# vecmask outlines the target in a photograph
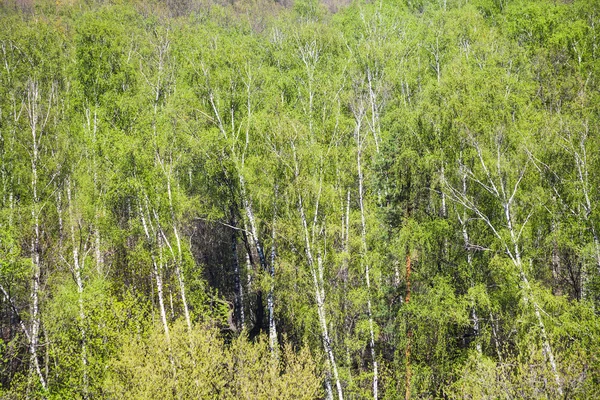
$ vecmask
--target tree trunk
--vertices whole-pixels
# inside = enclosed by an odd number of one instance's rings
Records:
[[[363,138],[361,141],[361,128],[364,111],[361,104],[360,110],[355,110],[355,137],[357,148],[357,164],[359,191],[359,201],[361,216],[361,230],[362,252],[361,257],[364,268],[364,274],[367,291],[367,309],[370,337],[369,346],[373,364],[373,382],[372,387],[374,400],[378,400],[378,364],[376,359],[375,344],[374,326],[372,314],[371,295],[370,268],[368,257],[368,250],[366,232],[366,220],[364,204],[364,179],[362,167],[362,156]]]
[[[362,231],[361,236],[363,248],[363,253],[362,257],[365,271],[365,279],[367,290],[367,308],[370,336],[370,341],[369,345],[373,364],[373,396],[375,400],[378,398],[378,364],[376,359],[375,346],[374,326],[372,314],[371,297],[370,267],[367,259],[368,253],[366,234],[366,225],[364,205],[363,178],[361,163],[361,155],[360,144],[359,146],[357,160],[359,180],[359,201],[361,213],[361,217]]]
[[[240,172],[239,178],[243,205],[249,225],[251,239],[256,249],[259,260],[260,265],[263,271],[268,271],[267,264],[261,241],[259,240],[257,227],[254,215],[252,203],[248,197],[246,193],[245,184],[245,180],[242,174]]]
[[[275,273],[276,245],[276,226],[277,208],[278,186],[279,185],[275,184],[273,206],[273,214],[271,238],[272,242],[271,253],[270,267],[269,271],[271,282],[267,299],[269,318],[269,338],[270,350],[273,356],[277,357],[278,344],[274,312],[274,295]]]
[[[467,264],[469,267],[470,276],[474,274],[473,255],[471,248],[470,240],[467,228],[467,218],[466,211],[461,218],[457,209],[456,214],[460,224],[466,253],[467,253]],[[472,308],[473,330],[476,338],[479,334],[479,319],[474,305]],[[462,167],[462,159],[460,169],[462,173],[461,180],[462,178],[462,195],[467,196],[467,174]],[[481,344],[478,342],[476,346],[478,353],[482,352]],[[445,181],[445,176],[442,174],[442,180]]]
[[[500,169],[501,162],[500,158],[501,152],[498,147],[497,152],[497,176],[495,180],[483,157],[478,143],[474,140],[474,146],[477,152],[487,183],[474,179],[483,189],[496,198],[500,204],[506,226],[510,235],[510,241],[503,237],[490,218],[470,199],[462,192],[457,190],[446,182],[447,186],[456,200],[465,207],[475,213],[481,220],[485,222],[502,245],[505,252],[518,271],[521,282],[524,302],[533,304],[534,312],[540,331],[543,351],[552,370],[557,385],[557,389],[561,397],[563,396],[562,384],[552,349],[546,332],[545,325],[541,316],[540,307],[533,295],[532,289],[524,270],[520,252],[519,242],[521,233],[530,216],[531,212],[524,221],[518,233],[513,222],[513,214],[512,207],[521,182],[525,174],[528,161],[520,170],[511,192],[507,190],[506,176]]]
[[[32,261],[31,300],[31,322],[29,354],[30,352],[31,368],[37,373],[41,386],[45,391],[47,388],[46,381],[42,373],[38,357],[37,350],[39,338],[40,323],[39,308],[39,298],[41,274],[41,245],[40,241],[42,232],[39,221],[39,216],[41,211],[41,207],[38,190],[38,168],[41,136],[43,131],[43,127],[48,119],[48,114],[44,121],[39,120],[42,118],[39,102],[40,100],[39,87],[36,81],[30,80],[28,84],[27,93],[27,108],[32,137],[31,166],[32,177],[31,180],[32,198],[33,202],[31,212],[34,230],[30,248]],[[50,93],[47,111],[49,115],[52,98],[52,93]]]
[[[77,287],[78,297],[80,334],[81,336],[81,356],[83,379],[83,398],[88,399],[88,369],[87,346],[87,341],[85,325],[85,321],[86,317],[84,308],[83,289],[84,291],[82,274],[85,260],[85,255],[80,260],[79,247],[76,241],[75,230],[75,219],[73,213],[73,208],[71,186],[70,180],[67,178],[67,196],[69,211],[73,264],[73,271]]]
[[[338,375],[337,366],[331,345],[325,313],[325,298],[323,280],[323,270],[322,259],[320,253],[318,254],[317,265],[315,268],[311,247],[306,217],[301,195],[299,198],[299,208],[304,234],[306,249],[307,260],[313,279],[315,293],[315,297],[317,305],[318,317],[321,329],[323,343],[325,352],[327,355],[336,385],[339,400],[343,400],[343,394],[340,380]],[[325,385],[331,387],[328,377]]]
[[[159,257],[158,262],[156,256],[152,253],[154,249],[150,248],[153,268],[153,274],[156,284],[159,303],[159,310],[167,343],[170,343],[170,336],[164,303],[163,283],[161,274],[162,266],[162,257]],[[146,237],[147,241],[152,245],[153,240],[152,239],[149,228],[153,231],[153,236],[157,238],[157,246],[160,252],[161,243],[160,236],[156,235],[153,227],[152,227],[150,219],[147,220],[140,204],[139,208],[140,216]]]
[[[184,273],[181,269],[183,262],[183,258],[180,235],[177,228],[177,224],[172,197],[170,176],[165,169],[161,162],[167,181],[167,188],[172,227],[177,247],[177,253],[176,257],[173,250],[169,243],[169,247],[172,253],[174,260],[175,273],[178,281],[183,307],[184,315],[188,329],[188,333],[192,331],[191,319],[190,317],[189,308],[186,296]],[[165,240],[168,244],[167,236],[163,234]]]
[[[93,117],[92,115],[92,111],[88,106],[85,110],[85,114],[87,126],[87,130],[91,135],[92,143],[91,160],[91,164],[94,187],[94,197],[100,196],[101,192],[98,174],[96,151],[97,143],[97,138],[98,122],[97,113],[98,105],[94,105]],[[100,243],[102,243],[100,229],[100,208],[96,199],[94,207],[95,208],[93,233],[94,235],[94,251],[96,263],[96,269],[99,275],[103,274],[103,269],[104,261]]]
[[[548,338],[543,320],[540,312],[541,308],[535,299],[532,292],[531,286],[525,273],[522,263],[518,241],[518,236],[515,232],[512,221],[512,217],[510,207],[510,201],[507,201],[504,205],[505,215],[508,228],[514,248],[514,261],[519,270],[520,276],[524,286],[524,290],[523,294],[525,303],[528,303],[530,299],[534,306],[534,312],[540,329],[543,351],[552,369],[559,393],[562,398],[563,395],[563,390],[561,381],[553,351]]]

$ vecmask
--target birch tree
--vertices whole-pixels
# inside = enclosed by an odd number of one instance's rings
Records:
[[[175,91],[175,78],[174,63],[172,59],[171,42],[169,28],[163,32],[155,28],[155,41],[149,43],[149,55],[141,54],[141,73],[146,83],[150,99],[152,112],[150,120],[154,153],[154,168],[158,170],[164,183],[161,187],[166,187],[168,215],[168,224],[173,236],[167,234],[160,221],[159,214],[154,210],[156,223],[158,224],[159,233],[171,256],[180,294],[184,316],[188,330],[192,329],[189,307],[186,294],[185,277],[183,267],[183,249],[180,231],[178,227],[180,223],[177,217],[174,189],[177,189],[176,167],[182,156],[178,154],[184,151],[176,139],[169,132],[172,128],[169,124],[168,118],[171,111],[167,109],[170,95]]]
[[[563,396],[562,382],[552,346],[546,329],[546,325],[542,317],[543,310],[537,300],[526,271],[522,257],[522,235],[528,221],[535,209],[525,211],[521,194],[523,190],[521,186],[526,175],[529,162],[525,158],[514,171],[507,168],[508,162],[519,162],[518,159],[509,161],[506,157],[504,142],[508,140],[501,130],[493,140],[493,144],[489,150],[484,148],[477,139],[471,136],[471,143],[476,153],[476,159],[480,167],[476,170],[468,170],[469,177],[480,189],[488,193],[497,208],[496,212],[503,216],[501,222],[494,220],[489,213],[489,209],[485,209],[471,196],[465,196],[462,190],[457,189],[450,183],[446,181],[446,188],[450,196],[458,203],[478,216],[488,227],[499,242],[503,251],[513,264],[521,282],[521,295],[525,304],[531,303],[540,333],[540,341],[547,361],[551,368],[558,393]]]
[[[307,262],[313,282],[317,312],[321,333],[324,350],[328,358],[330,373],[335,382],[338,399],[343,400],[343,393],[340,379],[338,373],[338,369],[334,354],[325,311],[325,298],[323,256],[319,251],[317,254],[317,262],[315,263],[313,251],[313,245],[320,234],[319,229],[319,206],[321,193],[323,182],[322,170],[319,179],[319,185],[316,196],[314,200],[314,215],[309,234],[309,225],[302,194],[298,192],[298,208],[303,235]],[[297,180],[300,176],[300,167],[296,152],[294,143],[291,143],[294,159],[294,174]],[[333,398],[333,393],[331,385],[331,377],[327,376],[325,384],[328,398]]]
[[[365,117],[365,106],[361,97],[353,107],[353,111],[355,120],[354,137],[356,143],[358,183],[358,196],[361,220],[361,263],[364,269],[364,276],[367,293],[367,314],[369,326],[369,333],[370,337],[369,342],[370,351],[373,365],[373,383],[372,387],[374,400],[378,398],[378,366],[375,349],[375,336],[371,300],[371,282],[369,252],[367,241],[367,230],[365,206],[365,194],[363,164],[363,153],[366,147],[364,134],[362,132],[362,124]],[[369,86],[369,97],[372,107],[374,102],[371,86]],[[376,131],[374,124],[371,131],[375,133]]]

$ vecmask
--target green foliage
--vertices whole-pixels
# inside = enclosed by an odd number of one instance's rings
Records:
[[[134,83],[135,74],[131,67],[126,63],[132,49],[127,41],[127,33],[125,29],[126,24],[129,30],[134,27],[136,16],[131,9],[120,7],[107,9],[102,9],[97,12],[84,14],[77,25],[75,58],[77,63],[76,72],[77,81],[81,86],[81,90],[88,101],[92,104],[98,104],[106,97],[110,97],[117,93],[128,90]]]
[[[319,397],[321,391],[320,378],[316,362],[306,347],[296,351],[289,344],[285,344],[278,358],[273,358],[264,336],[254,343],[249,342],[243,334],[229,344],[225,344],[215,326],[197,324],[190,333],[181,320],[173,325],[171,342],[166,342],[161,328],[157,327],[144,336],[134,336],[125,342],[120,356],[110,368],[109,379],[105,382],[107,393],[120,398],[195,398],[206,399],[215,397],[226,399],[311,399]]]
[[[377,360],[380,398],[595,398],[599,390],[600,219],[599,90],[598,36],[600,10],[597,2],[475,0],[357,1],[331,14],[337,3],[302,0],[290,2],[235,1],[230,4],[194,0],[164,1],[10,1],[0,6],[0,350],[0,398],[324,398],[329,387],[337,398],[337,380],[345,398],[371,398]],[[272,312],[278,336],[266,337]]]
[[[111,291],[109,284],[101,278],[96,278],[86,282],[86,287],[82,296],[79,295],[73,282],[64,276],[61,280],[69,283],[57,283],[57,288],[53,290],[54,296],[46,306],[44,323],[50,344],[49,355],[54,361],[56,368],[62,373],[54,375],[49,383],[53,387],[52,394],[57,398],[76,396],[102,396],[104,383],[107,372],[106,366],[121,352],[121,343],[127,338],[147,329],[147,310],[144,303],[130,295],[121,300],[117,299]],[[82,340],[85,340],[87,364],[82,363],[81,346]],[[80,311],[80,299],[83,306],[84,319],[82,321]],[[81,386],[84,374],[87,385]]]

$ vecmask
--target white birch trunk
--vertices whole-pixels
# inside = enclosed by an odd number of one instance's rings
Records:
[[[4,298],[9,304],[14,314],[17,317],[19,325],[29,344],[31,341],[31,337],[29,331],[26,326],[19,312],[13,299],[9,295],[8,291],[4,287],[1,283],[0,286],[0,290]]]
[[[259,262],[261,267],[264,271],[268,271],[266,260],[263,248],[258,236],[256,222],[253,210],[252,202],[248,197],[246,193],[246,187],[245,180],[242,173],[240,173],[239,178],[242,199],[243,205],[248,222],[249,226],[251,239],[257,252],[259,258]]]
[[[183,257],[180,236],[177,227],[177,223],[172,199],[170,175],[164,169],[164,164],[162,169],[165,173],[167,181],[167,188],[173,233],[174,235],[177,248],[177,256],[175,253],[167,238],[163,233],[164,238],[170,249],[174,260],[175,268],[175,273],[178,281],[186,323],[189,332],[193,331],[192,330],[191,320],[189,310],[186,294],[184,274],[180,267],[183,265]]]
[[[473,256],[470,243],[470,240],[467,228],[467,217],[465,212],[462,217],[456,210],[457,217],[459,221],[461,228],[465,250],[467,253],[467,263],[469,267],[469,270],[472,274],[474,270],[473,263]],[[473,328],[475,336],[479,336],[479,319],[475,308],[473,305],[472,310]],[[462,176],[462,195],[466,197],[467,195],[467,174],[461,163],[460,169]],[[482,351],[481,345],[478,341],[476,345],[476,349],[480,354]],[[442,174],[442,181],[445,182],[445,175]]]
[[[59,248],[62,248],[63,243],[64,229],[64,224],[62,214],[62,194],[57,184],[56,191],[56,207],[58,219],[58,231]]]
[[[513,263],[517,270],[522,283],[523,299],[526,304],[530,302],[533,304],[534,312],[540,331],[543,351],[552,370],[559,394],[563,397],[563,388],[554,354],[548,338],[543,320],[541,316],[541,308],[535,299],[531,286],[524,270],[519,247],[520,236],[531,214],[526,217],[518,233],[514,225],[512,207],[517,192],[526,170],[527,163],[522,168],[511,192],[507,191],[507,185],[505,176],[501,170],[500,149],[497,149],[497,156],[496,165],[498,177],[496,182],[482,155],[478,142],[474,141],[474,146],[477,151],[479,161],[485,175],[486,183],[474,177],[473,172],[469,174],[480,186],[492,195],[500,202],[506,226],[510,235],[510,242],[504,239],[490,218],[469,198],[446,182],[447,187],[456,201],[472,211],[482,220],[486,223],[503,246],[506,253]]]
[[[331,344],[325,313],[325,297],[323,277],[323,267],[320,252],[318,255],[317,266],[315,266],[312,250],[311,242],[314,242],[314,238],[318,217],[318,205],[320,200],[322,180],[321,176],[312,227],[312,241],[309,233],[306,215],[302,198],[302,194],[298,193],[298,206],[300,214],[306,249],[307,263],[313,279],[318,318],[320,326],[324,350],[328,358],[330,371],[326,375],[325,383],[328,399],[333,399],[330,374],[332,373],[334,378],[339,399],[343,400],[343,392],[338,373],[337,366]],[[297,180],[299,177],[299,168],[295,146],[292,141],[292,145],[294,164],[294,175]]]
[[[548,338],[543,320],[540,313],[541,308],[533,295],[531,286],[523,268],[517,236],[513,227],[512,220],[512,216],[510,210],[510,204],[505,204],[505,213],[507,225],[509,230],[514,247],[514,251],[515,263],[519,269],[521,279],[524,286],[524,299],[525,303],[531,301],[534,307],[534,312],[540,329],[543,351],[552,369],[559,393],[562,398],[563,392],[562,384],[555,359],[553,351]]]
[[[366,236],[366,225],[364,205],[364,197],[363,176],[361,162],[361,145],[359,140],[358,149],[357,164],[359,179],[359,201],[361,213],[361,225],[362,223],[361,237],[363,249],[363,260],[365,271],[365,280],[367,288],[367,310],[369,323],[370,339],[369,345],[373,364],[373,396],[375,400],[378,398],[378,366],[375,351],[375,341],[373,319],[372,315],[371,296],[370,267],[367,259],[368,252]]]
[[[378,396],[378,366],[376,358],[374,327],[372,314],[371,295],[370,266],[368,260],[368,250],[366,232],[366,221],[364,205],[364,177],[362,167],[362,150],[363,142],[361,139],[361,131],[362,121],[364,114],[364,110],[361,105],[359,109],[355,111],[355,137],[357,148],[357,166],[359,189],[359,201],[361,216],[361,222],[362,262],[364,266],[365,276],[365,281],[367,289],[367,313],[368,317],[370,338],[369,342],[369,346],[373,364],[373,398],[377,400]]]
[[[151,256],[153,267],[153,273],[156,284],[159,303],[159,311],[167,343],[170,343],[170,335],[164,302],[163,284],[161,272],[162,266],[161,256],[158,261],[154,254],[151,254]],[[149,228],[154,232],[150,219],[146,220],[145,215],[140,205],[139,210],[142,223],[146,237],[149,243],[152,243],[152,237]],[[153,235],[157,237],[159,243],[156,245],[160,248],[160,236]]]
[[[577,173],[579,181],[584,197],[584,202],[583,207],[584,211],[584,219],[589,226],[592,233],[594,248],[594,253],[596,260],[596,269],[600,274],[600,241],[596,227],[596,225],[590,217],[594,208],[590,199],[589,176],[586,144],[588,133],[587,120],[585,126],[585,131],[579,140],[579,151],[576,150],[574,145],[572,150],[575,160],[577,168]],[[582,277],[582,293],[585,298],[587,295],[586,283],[587,279],[587,271],[583,270]]]
[[[374,89],[373,80],[373,75],[370,69],[367,67],[367,79],[369,91],[369,97],[371,109],[371,119],[370,128],[373,134],[375,144],[376,148],[376,152],[379,153],[380,151],[379,139],[380,135],[379,112],[381,105],[378,105],[377,98],[377,94]]]
[[[343,393],[338,374],[337,366],[331,344],[325,313],[325,301],[323,279],[323,268],[321,256],[318,254],[317,266],[315,267],[311,247],[306,217],[301,195],[299,198],[299,207],[303,228],[305,240],[307,260],[313,279],[315,293],[315,297],[317,305],[318,317],[321,329],[324,348],[326,354],[332,371],[333,377],[335,381],[339,399],[343,400]],[[326,381],[326,385],[330,388],[330,383]]]
[[[170,342],[170,335],[166,313],[164,301],[164,292],[162,276],[162,252],[161,241],[159,237],[158,242],[159,256],[157,261],[154,257],[153,262],[154,273],[156,281],[159,304],[159,307],[161,319],[164,329],[167,342],[171,343]]]
[[[186,294],[184,273],[181,269],[183,262],[181,243],[181,241],[176,225],[175,221],[173,221],[173,229],[176,241],[177,246],[178,254],[177,260],[175,264],[175,273],[179,283],[180,293],[183,305],[184,315],[189,333],[192,329],[191,319],[189,311],[189,306],[187,300]]]
[[[273,356],[277,357],[278,344],[274,311],[274,295],[275,273],[276,245],[276,228],[277,206],[277,201],[278,187],[275,183],[273,207],[273,214],[271,238],[272,242],[270,265],[269,272],[271,280],[267,301],[269,316],[269,339],[270,349]]]
[[[81,356],[83,379],[83,397],[87,399],[88,397],[88,388],[89,384],[88,379],[87,336],[86,338],[85,320],[86,318],[84,306],[83,289],[84,291],[82,274],[84,266],[85,258],[80,258],[79,251],[79,247],[76,242],[75,229],[75,219],[73,213],[73,208],[71,186],[70,180],[67,179],[67,197],[69,210],[71,239],[72,245],[73,271],[77,287],[79,312],[79,326],[81,338]]]
[[[92,111],[88,106],[85,110],[85,115],[88,134],[91,134],[92,143],[91,160],[91,165],[95,195],[99,197],[101,190],[98,175],[97,160],[96,153],[98,124],[97,111],[97,106],[95,104],[92,116]],[[94,237],[94,252],[96,263],[96,270],[99,275],[103,275],[103,269],[104,261],[101,248],[101,235],[99,225],[100,227],[100,208],[96,201],[95,208],[93,233]]]
[[[231,142],[230,153],[238,168],[238,178],[240,186],[240,194],[244,211],[245,218],[243,218],[244,230],[248,235],[250,240],[250,245],[256,250],[259,260],[259,264],[262,270],[268,273],[269,269],[262,244],[258,234],[258,229],[251,198],[247,191],[247,187],[244,176],[244,167],[246,154],[250,143],[250,129],[252,110],[251,92],[252,84],[252,76],[248,71],[247,80],[245,83],[247,95],[246,102],[247,115],[246,117],[245,142],[240,154],[238,154],[235,143],[229,139],[237,139],[234,110],[230,109],[231,115],[231,134],[228,134],[212,90],[209,92],[209,101],[215,117],[213,121],[219,129],[224,139]],[[202,64],[202,69],[207,82],[211,81],[208,69]],[[252,267],[249,253],[246,258],[247,264],[247,271],[251,271]],[[251,292],[252,276],[248,272],[248,292]],[[271,329],[271,316],[269,316],[270,332],[275,333],[274,318],[273,321],[273,329]],[[272,296],[268,296],[268,303],[270,298],[273,302]],[[243,303],[241,310],[243,321]],[[267,305],[272,309],[272,304]],[[238,127],[238,133],[242,129]],[[241,295],[241,286],[239,292]]]
[[[38,166],[39,160],[40,142],[43,129],[49,115],[52,98],[52,92],[50,92],[47,109],[47,114],[45,120],[40,121],[42,117],[39,104],[40,98],[38,82],[30,80],[28,84],[27,93],[27,108],[32,138],[31,165],[32,176],[31,181],[32,197],[33,203],[31,213],[34,230],[30,249],[32,260],[31,302],[31,318],[30,341],[29,351],[30,355],[31,367],[37,373],[41,386],[45,391],[47,388],[46,381],[42,373],[38,357],[37,350],[39,338],[40,321],[39,310],[39,297],[41,273],[41,242],[40,244],[41,232],[39,218],[41,207],[38,190]]]

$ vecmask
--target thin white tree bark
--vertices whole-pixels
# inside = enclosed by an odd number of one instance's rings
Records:
[[[97,157],[96,152],[98,125],[97,106],[95,104],[92,116],[92,110],[87,106],[85,110],[85,128],[90,135],[92,140],[91,161],[91,166],[94,185],[95,196],[100,197],[101,192],[98,174]],[[101,247],[102,242],[100,228],[100,207],[96,201],[95,203],[94,225],[93,229],[95,246],[94,247],[94,252],[96,263],[96,270],[99,275],[103,274],[104,259]]]
[[[382,105],[378,99],[378,94],[375,89],[374,75],[370,68],[367,68],[367,80],[369,92],[369,96],[371,112],[371,117],[369,125],[371,131],[372,131],[376,148],[376,152],[379,153],[380,151],[380,125],[379,120],[380,110]]]
[[[59,248],[62,248],[64,236],[64,224],[62,214],[62,206],[63,201],[62,197],[62,193],[57,184],[56,189],[56,208],[58,219],[58,237],[59,245],[58,243]]]
[[[188,332],[192,331],[191,317],[189,311],[189,306],[187,301],[185,283],[185,278],[184,273],[181,268],[183,265],[183,256],[180,235],[177,226],[177,221],[174,209],[173,198],[171,188],[171,176],[172,168],[169,164],[169,170],[168,172],[161,158],[158,155],[158,159],[166,178],[167,186],[167,190],[171,220],[171,225],[175,239],[176,249],[172,246],[170,241],[160,225],[158,217],[155,212],[155,217],[162,237],[170,251],[173,259],[175,272],[178,282],[180,294],[182,300],[183,310]]]
[[[324,275],[322,258],[319,252],[316,267],[314,261],[311,243],[315,239],[310,237],[302,195],[298,193],[298,206],[300,214],[306,249],[307,263],[313,279],[318,318],[321,330],[323,345],[326,353],[336,386],[338,398],[343,400],[343,392],[332,347],[326,319],[325,308],[325,297],[323,275]],[[312,231],[316,231],[318,205],[321,188],[319,188],[319,195],[316,202],[315,209],[315,216],[313,222]],[[326,386],[328,398],[333,398],[330,380],[330,376],[326,375]],[[294,144],[291,145],[294,151],[295,171],[296,180],[299,176],[299,169]]]
[[[268,269],[263,247],[259,239],[257,226],[256,221],[254,214],[252,203],[248,196],[247,197],[245,180],[242,173],[240,173],[239,178],[242,201],[246,216],[248,221],[249,227],[250,236],[258,255],[261,268],[265,271],[268,271]]]
[[[272,242],[271,247],[271,252],[269,272],[271,280],[267,301],[269,317],[269,341],[271,354],[275,357],[277,357],[278,345],[274,309],[274,296],[275,274],[276,246],[276,225],[277,209],[278,185],[275,183],[274,194],[272,227],[271,238]]]
[[[32,273],[31,304],[31,322],[29,351],[32,368],[38,376],[42,389],[47,390],[47,385],[40,366],[37,351],[39,339],[40,322],[39,307],[39,298],[41,274],[41,229],[39,219],[42,207],[38,191],[38,169],[41,140],[45,126],[49,118],[54,87],[50,90],[45,117],[43,114],[44,110],[40,107],[40,96],[38,81],[30,80],[27,87],[27,100],[26,105],[32,137],[31,154],[31,174],[32,203],[31,213],[34,230],[30,248],[33,269]]]
[[[175,240],[175,245],[174,247],[162,228],[156,212],[154,212],[158,231],[160,235],[158,239],[159,247],[160,252],[162,248],[160,244],[163,239],[169,250],[173,259],[175,274],[177,279],[183,310],[188,332],[192,332],[192,325],[186,293],[185,282],[185,275],[182,269],[183,263],[183,255],[180,236],[177,225],[177,220],[173,200],[171,179],[173,168],[171,156],[167,162],[161,156],[158,139],[157,120],[159,106],[161,99],[161,95],[167,91],[168,83],[168,78],[166,70],[169,56],[170,42],[167,31],[166,35],[157,37],[158,43],[154,44],[156,59],[149,63],[156,68],[155,82],[148,78],[141,68],[141,75],[145,78],[146,82],[153,92],[153,114],[152,127],[154,136],[156,152],[155,163],[158,163],[165,177],[169,204],[169,209],[171,220],[170,222]],[[162,279],[157,274],[157,285]],[[159,304],[161,296],[161,289],[158,287],[159,295]],[[172,312],[173,314],[173,306],[171,305]],[[158,265],[162,265],[162,260]]]
[[[520,276],[523,300],[525,304],[531,303],[540,331],[543,352],[552,370],[559,395],[563,396],[563,388],[554,354],[549,340],[541,313],[541,308],[535,298],[530,284],[524,269],[521,257],[520,240],[521,235],[531,215],[531,211],[518,229],[514,224],[513,204],[521,182],[527,169],[527,163],[522,167],[511,191],[509,190],[506,178],[501,169],[500,148],[497,142],[496,177],[495,179],[484,158],[478,142],[473,139],[473,144],[476,150],[485,178],[479,180],[472,171],[467,171],[470,178],[497,199],[500,205],[506,227],[510,236],[509,242],[501,235],[499,230],[491,219],[477,205],[474,201],[446,181],[446,185],[452,198],[466,208],[474,212],[488,226],[504,248],[505,252],[516,268]]]
[[[251,92],[252,80],[251,72],[247,71],[247,80],[245,83],[247,94],[246,108],[247,114],[246,118],[247,122],[245,132],[245,141],[240,155],[236,150],[235,142],[230,140],[230,154],[235,161],[238,167],[238,179],[240,190],[240,195],[244,212],[244,229],[250,238],[251,243],[257,253],[259,260],[259,265],[264,272],[269,272],[269,267],[265,255],[263,246],[258,233],[258,227],[254,212],[252,200],[247,190],[247,186],[244,175],[244,168],[246,156],[250,142],[250,127],[252,112]],[[220,112],[211,89],[209,95],[209,102],[215,117],[214,121],[225,140],[236,139],[235,117],[233,109],[231,109],[231,135],[228,134],[226,129]],[[209,87],[210,77],[208,69],[203,64],[202,69]],[[251,276],[248,274],[249,289],[250,288]],[[248,266],[250,267],[249,255],[247,255]]]
[[[184,315],[189,332],[191,332],[192,328],[191,319],[186,294],[184,273],[181,268],[183,264],[181,241],[175,220],[173,216],[173,226],[172,226],[176,241],[177,249],[177,259],[175,263],[175,272],[179,283],[180,293],[182,300]]]
[[[86,315],[85,313],[83,293],[84,289],[82,276],[85,262],[85,255],[80,258],[79,249],[79,245],[77,244],[75,232],[75,219],[73,211],[73,207],[71,186],[71,182],[68,178],[66,182],[67,190],[67,197],[69,210],[70,228],[72,246],[73,272],[77,286],[79,313],[79,326],[81,338],[81,356],[83,380],[83,397],[87,399],[89,390],[87,346],[87,338],[85,324]]]
[[[596,269],[600,274],[600,240],[595,222],[591,218],[594,208],[594,203],[591,199],[591,190],[589,182],[588,156],[587,153],[587,143],[589,132],[588,122],[585,120],[582,132],[579,136],[574,138],[570,135],[563,138],[566,144],[563,144],[563,149],[572,154],[575,162],[577,178],[579,182],[577,186],[583,195],[583,200],[581,204],[574,207],[579,210],[583,209],[583,219],[588,226],[591,232],[594,246],[594,253],[596,264]],[[587,277],[587,271],[583,270],[582,277],[582,295],[585,297],[587,293],[586,285]],[[576,212],[571,209],[574,214],[581,213]]]
[[[316,268],[312,253],[305,213],[301,195],[299,201],[299,206],[302,223],[304,231],[307,260],[313,279],[318,316],[322,334],[322,339],[325,352],[327,355],[330,366],[332,370],[333,378],[335,381],[339,399],[343,400],[343,393],[338,373],[337,366],[331,344],[331,341],[328,329],[325,312],[325,298],[323,276],[322,256],[318,252],[317,259],[317,263]],[[327,381],[325,385],[332,386]]]
[[[372,314],[370,268],[368,257],[368,249],[366,229],[366,220],[364,202],[364,178],[362,166],[362,155],[364,140],[361,136],[361,132],[362,122],[365,115],[364,107],[362,103],[355,107],[353,111],[355,116],[355,130],[354,134],[357,148],[357,166],[359,190],[359,202],[361,217],[361,232],[362,252],[361,257],[364,268],[364,274],[367,291],[367,313],[370,333],[369,346],[373,364],[373,384],[372,386],[374,399],[377,400],[378,396],[378,366],[375,349],[375,341],[374,326]]]
[[[156,282],[159,305],[159,311],[167,343],[170,343],[170,333],[165,310],[162,274],[162,261],[160,256],[157,261],[157,257],[153,254],[153,250],[151,247],[151,256],[153,267],[153,274]],[[147,241],[152,245],[153,242],[152,237],[156,237],[157,241],[157,246],[160,251],[161,243],[161,237],[157,235],[151,223],[150,218],[146,219],[145,214],[140,203],[139,207],[140,217],[146,237]],[[152,230],[152,234],[151,236],[150,230]]]
[[[471,273],[474,273],[472,247],[470,241],[470,239],[467,227],[467,221],[466,209],[461,218],[461,216],[457,209],[456,214],[460,225],[467,258],[467,264]],[[461,160],[461,165],[458,167],[461,174],[462,186],[462,195],[466,197],[467,195],[467,174]],[[476,337],[479,335],[479,318],[477,314],[475,306],[473,306],[472,309],[473,330]],[[479,354],[482,352],[481,344],[477,341],[476,348]],[[445,182],[445,175],[442,175],[442,182]]]

